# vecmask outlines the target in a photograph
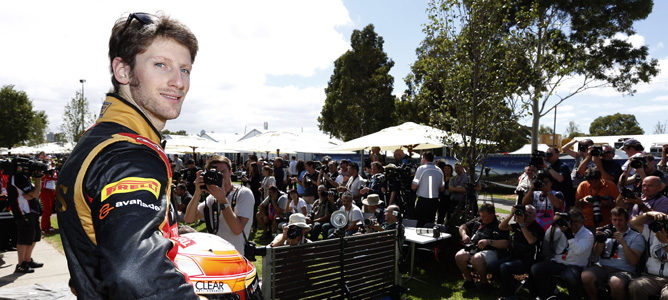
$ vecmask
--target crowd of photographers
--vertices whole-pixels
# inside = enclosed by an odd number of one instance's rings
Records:
[[[518,202],[507,217],[500,221],[496,217],[494,207],[487,204],[480,207],[478,217],[460,226],[459,231],[465,247],[456,254],[455,259],[465,281],[462,288],[471,289],[475,287],[473,275],[479,276],[479,286],[488,286],[488,274],[498,275],[502,290],[502,298],[515,298],[520,291],[541,299],[546,299],[559,293],[555,288],[559,281],[566,285],[570,299],[609,297],[615,299],[646,299],[650,297],[668,299],[668,270],[663,271],[668,258],[668,201],[664,176],[668,146],[664,146],[661,161],[657,164],[653,156],[644,152],[643,146],[636,139],[627,139],[620,147],[630,158],[621,166],[613,161],[615,149],[607,145],[597,146],[590,140],[569,142],[560,150],[576,159],[572,172],[559,158],[560,149],[552,147],[543,153],[535,153],[519,179],[517,188]],[[520,274],[527,274],[522,282],[515,280]],[[577,152],[569,148],[578,142]],[[513,217],[516,223],[508,224]]]

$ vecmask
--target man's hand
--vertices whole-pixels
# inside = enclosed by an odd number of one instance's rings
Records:
[[[464,244],[468,244],[471,243],[471,240],[469,236],[468,235],[464,235],[463,237],[462,235],[462,241]]]
[[[223,188],[220,187],[216,185],[206,185],[206,188],[209,193],[221,204],[228,204],[228,200],[226,198],[226,194]]]
[[[201,188],[204,184],[203,178],[200,174],[204,171],[203,170],[199,170],[198,172],[197,170],[196,177],[194,183],[194,184],[196,188],[195,194],[198,191],[202,192],[202,188]]]
[[[479,241],[477,245],[479,249],[483,249],[491,245],[492,241],[488,239],[483,239]]]
[[[370,190],[370,188],[366,187],[365,187],[360,190],[360,194],[362,194],[366,195]]]
[[[636,196],[632,198],[625,197],[624,200],[625,202],[639,205],[643,204],[643,201],[638,197]]]

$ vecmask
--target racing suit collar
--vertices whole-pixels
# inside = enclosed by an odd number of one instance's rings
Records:
[[[161,137],[160,133],[140,110],[119,95],[114,93],[109,93],[103,103],[99,118],[95,123],[108,122],[113,122],[124,126],[134,131],[139,135],[147,138],[160,146],[161,141]]]

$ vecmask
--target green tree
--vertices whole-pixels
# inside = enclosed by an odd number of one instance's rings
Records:
[[[326,96],[325,103],[318,118],[319,127],[322,131],[346,141],[374,132],[395,124],[394,116],[395,104],[395,98],[392,94],[394,78],[388,73],[394,64],[383,50],[384,39],[374,31],[374,26],[370,23],[362,31],[354,30],[351,37],[351,43],[352,49],[346,52],[335,61],[334,71],[325,90]]]
[[[90,111],[87,98],[83,97],[80,91],[77,91],[75,95],[65,107],[63,119],[62,130],[67,136],[68,141],[77,142],[83,134],[87,128],[93,124],[95,120],[94,114]]]
[[[595,136],[622,135],[640,135],[645,133],[639,125],[634,115],[630,114],[625,114],[617,113],[613,115],[602,116],[595,119],[591,124],[589,129],[590,135]]]
[[[554,133],[554,129],[549,126],[540,125],[538,132],[539,135],[550,135]]]
[[[667,122],[664,122],[658,121],[654,128],[654,134],[665,134],[667,131]]]
[[[518,89],[519,70],[526,65],[512,55],[516,49],[504,39],[504,9],[506,1],[467,2],[451,0],[431,1],[427,10],[429,20],[423,30],[427,36],[416,51],[418,60],[411,66],[411,72],[406,79],[408,88],[405,97],[416,104],[420,109],[420,117],[431,125],[451,132],[452,136],[446,137],[445,142],[450,145],[455,154],[462,159],[470,177],[470,182],[474,182],[475,168],[479,163],[483,163],[488,153],[497,152],[500,144],[507,150],[512,136],[517,136],[522,129],[511,108],[512,96]]]
[[[636,48],[623,37],[635,34],[633,27],[634,22],[646,18],[652,10],[653,4],[652,0],[626,1],[617,0],[609,1],[562,1],[540,0],[514,0],[514,9],[508,16],[509,33],[508,38],[524,49],[514,54],[524,56],[530,70],[525,77],[529,86],[520,98],[524,106],[532,116],[532,149],[536,150],[539,120],[562,102],[588,89],[606,86],[625,94],[633,94],[635,85],[640,82],[647,82],[658,73],[657,60],[648,58],[648,48],[644,46]],[[562,92],[558,89],[568,79],[578,82],[573,88]],[[475,1],[471,3],[483,3],[487,1]]]
[[[45,112],[40,110],[33,113],[33,117],[30,121],[28,136],[26,141],[26,145],[27,144],[31,146],[43,143],[46,141],[45,136],[45,131],[48,124],[48,120],[47,116]]]
[[[395,98],[394,107],[394,117],[396,124],[401,124],[407,122],[412,122],[420,124],[424,122],[420,117],[420,110],[419,106],[415,102],[405,99],[405,97],[401,98]]]
[[[569,121],[568,127],[566,129],[565,134],[566,138],[564,139],[568,139],[570,140],[577,136],[584,136],[585,134],[581,132],[579,126],[573,121]]]
[[[187,134],[186,130],[171,131],[167,129],[163,129],[161,132],[162,135],[166,134],[181,135],[187,135]]]
[[[54,142],[58,143],[59,144],[63,144],[67,142],[67,139],[66,134],[62,132],[59,132],[54,134]]]
[[[42,136],[46,123],[40,128],[40,120],[46,121],[44,112],[33,112],[32,102],[24,91],[19,91],[15,90],[13,85],[4,85],[0,91],[0,121],[0,146],[10,148],[28,140],[29,139],[39,134],[31,131],[35,130],[41,130]]]

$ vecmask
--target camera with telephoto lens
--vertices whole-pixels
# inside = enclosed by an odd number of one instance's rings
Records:
[[[594,145],[596,146],[592,146],[591,152],[591,156],[601,156],[603,152],[602,146],[600,145]]]
[[[589,196],[584,199],[584,200],[591,204],[592,204],[593,216],[593,220],[596,225],[600,224],[602,220],[602,215],[600,205],[602,200],[610,200],[614,201],[614,198],[613,198],[609,196]]]
[[[514,205],[515,211],[515,216],[522,217],[525,215],[526,210],[524,205]]]
[[[541,170],[538,171],[534,180],[533,179],[533,184],[534,190],[539,190],[543,188],[544,180],[550,176],[547,172],[541,169]]]
[[[544,167],[544,159],[546,156],[546,152],[542,151],[536,151],[532,153],[529,164],[536,167],[536,168],[540,170]]]
[[[301,236],[303,232],[303,230],[301,227],[297,226],[289,226],[288,228],[287,235],[288,239],[294,239]]]
[[[636,157],[633,157],[630,163],[630,166],[635,169],[645,167],[646,165],[646,161],[644,157],[640,156]]]
[[[554,224],[559,227],[567,227],[570,225],[571,221],[570,215],[568,213],[564,212],[556,212],[554,217],[559,216],[559,218],[555,218],[554,220]]]
[[[668,230],[668,221],[666,220],[659,220],[655,219],[650,223],[648,224],[648,228],[653,232],[657,232],[663,230]]]
[[[578,142],[578,151],[581,152],[586,152],[589,148],[590,147],[588,143],[581,141],[582,142]]]
[[[598,228],[598,229],[595,235],[595,241],[599,243],[604,243],[607,239],[612,237],[613,235],[617,230],[612,224],[608,224],[608,225]]]
[[[223,175],[220,171],[219,173],[215,168],[211,168],[213,169],[206,170],[202,173],[201,173],[205,185],[215,185],[221,187],[222,187],[223,179]],[[206,186],[201,186],[202,190],[206,188]]]

